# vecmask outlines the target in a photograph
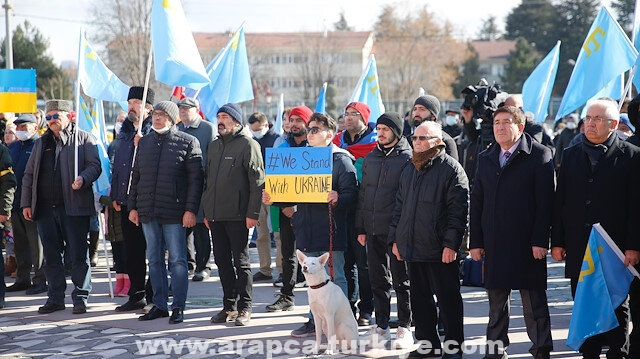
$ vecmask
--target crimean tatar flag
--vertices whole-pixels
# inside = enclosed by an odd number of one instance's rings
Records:
[[[78,79],[85,94],[90,97],[102,100],[116,102],[127,102],[129,87],[116,76],[102,61],[86,39],[84,34],[81,29],[80,36],[80,46],[79,50]]]
[[[371,54],[351,97],[349,103],[354,102],[362,102],[368,105],[371,110],[369,122],[375,123],[380,115],[381,115],[385,112],[385,108],[381,96],[376,63],[374,55]]]
[[[0,112],[33,113],[37,111],[36,70],[32,69],[0,69]]]

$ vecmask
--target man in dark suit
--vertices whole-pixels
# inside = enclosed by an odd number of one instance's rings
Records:
[[[550,327],[550,319],[546,294],[547,278],[546,257],[549,246],[549,236],[554,190],[554,176],[553,157],[549,149],[533,140],[524,130],[526,119],[521,110],[513,105],[496,109],[493,118],[493,131],[496,142],[479,155],[474,187],[471,194],[470,223],[470,254],[475,261],[485,257],[485,284],[489,299],[489,320],[486,333],[488,344],[491,340],[497,344],[488,347],[486,358],[497,358],[506,357],[506,348],[509,344],[508,332],[509,320],[509,302],[512,289],[519,289],[522,298],[524,316],[528,335],[533,344],[529,350],[535,358],[549,358],[553,345]]]
[[[574,296],[580,273],[582,263],[592,224],[600,223],[625,255],[625,264],[637,265],[640,261],[640,242],[637,238],[637,220],[640,216],[640,208],[638,204],[640,193],[640,149],[619,139],[615,133],[620,117],[616,102],[609,100],[596,100],[590,104],[584,123],[585,130],[580,143],[564,150],[558,177],[551,241],[553,258],[558,261],[565,260],[565,277],[571,279],[571,289]],[[598,358],[603,346],[608,345],[607,358],[621,358],[627,356],[629,338],[628,334],[629,310],[626,299],[615,311],[620,325],[605,333],[588,338],[580,348],[584,358]],[[624,199],[614,195],[612,191],[619,191],[625,194]]]

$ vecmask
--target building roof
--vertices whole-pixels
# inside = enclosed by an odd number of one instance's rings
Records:
[[[245,37],[247,46],[255,49],[260,48],[271,48],[294,47],[298,46],[300,38],[311,39],[315,38],[319,39],[325,36],[323,32],[283,32],[281,33],[245,33]],[[340,31],[327,31],[327,38],[333,41],[339,41],[341,47],[363,47],[372,32]],[[218,49],[224,47],[232,33],[193,33],[197,47],[201,49]]]
[[[477,53],[479,57],[479,61],[485,61],[493,59],[500,59],[509,57],[509,52],[515,49],[516,41],[512,40],[502,40],[484,41],[476,40],[471,42],[471,44]]]

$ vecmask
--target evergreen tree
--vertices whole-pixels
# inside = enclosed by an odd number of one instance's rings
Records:
[[[634,20],[635,0],[613,0],[611,3],[611,9],[615,12],[617,21],[626,32],[629,38],[632,39],[632,32]]]
[[[465,88],[470,85],[474,85],[478,83],[482,76],[481,72],[479,70],[479,57],[478,53],[474,50],[473,46],[469,42],[467,50],[469,54],[469,56],[466,61],[462,65],[457,77],[456,81],[452,85],[453,89],[453,93],[456,98],[461,98],[462,96],[461,92]]]
[[[496,18],[495,16],[490,16],[488,19],[484,20],[480,30],[478,34],[478,39],[481,40],[487,41],[500,39],[502,36],[501,32],[497,25]]]
[[[522,3],[512,10],[508,15],[506,20],[505,39],[511,40],[515,40],[520,37],[524,38],[529,44],[541,52],[547,49],[551,49],[556,43],[558,39],[556,29],[557,22],[555,21],[559,16],[558,10],[552,5],[550,0],[523,0]]]
[[[529,76],[537,64],[540,60],[540,56],[528,43],[524,38],[521,37],[516,40],[516,46],[514,50],[510,51],[508,59],[508,64],[506,67],[504,76],[502,76],[502,90],[503,90],[509,93],[521,93],[523,83]]]
[[[346,20],[345,15],[343,10],[340,14],[340,19],[336,22],[334,23],[334,27],[335,31],[353,31],[353,28],[349,26]]]

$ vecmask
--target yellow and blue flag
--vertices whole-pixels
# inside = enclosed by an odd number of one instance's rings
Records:
[[[210,122],[216,123],[217,110],[226,103],[238,103],[250,100],[254,98],[246,48],[244,28],[242,25],[239,30],[235,32],[225,47],[221,50],[207,67],[207,73],[211,82],[198,91],[188,90],[184,93],[190,97],[197,97],[200,103],[202,112]]]
[[[607,9],[603,6],[596,17],[582,46],[556,116],[556,120],[573,111],[583,105],[610,82],[624,72],[630,69],[635,63],[638,56],[638,52],[620,26]]]
[[[117,102],[127,101],[129,87],[124,83],[105,65],[92,48],[81,29],[80,36],[79,61],[78,68],[78,79],[85,94],[90,97],[101,100]]]
[[[375,123],[380,115],[381,115],[386,111],[381,97],[377,67],[374,55],[371,53],[367,64],[356,86],[349,102],[361,102],[367,104],[371,110],[369,122]]]
[[[320,91],[316,105],[315,112],[320,113],[326,113],[326,99],[325,101],[326,94],[327,82],[324,82],[323,86],[321,87]]]
[[[111,187],[111,166],[108,155],[106,145],[106,133],[104,119],[104,108],[101,100],[95,100],[95,109],[92,113],[84,99],[81,95],[79,98],[80,108],[76,121],[78,127],[83,130],[92,134],[95,138],[102,167],[102,171],[98,179],[93,183],[94,191],[103,195],[108,195]]]
[[[154,0],[152,8],[151,21],[151,37],[153,49],[156,80],[171,86],[182,86],[198,90],[210,82],[182,7],[180,0]]]
[[[37,111],[36,69],[0,69],[0,112],[33,113]]]
[[[522,89],[522,95],[524,106],[524,110],[532,112],[536,122],[544,122],[547,115],[548,107],[558,68],[561,42],[559,40],[554,48],[548,54],[536,67],[524,83]]]
[[[624,265],[624,255],[599,223],[593,225],[585,253],[574,300],[574,305],[569,326],[567,341],[567,346],[577,351],[587,338],[616,328],[619,324],[614,311],[627,297],[632,279],[639,274],[633,267]]]

